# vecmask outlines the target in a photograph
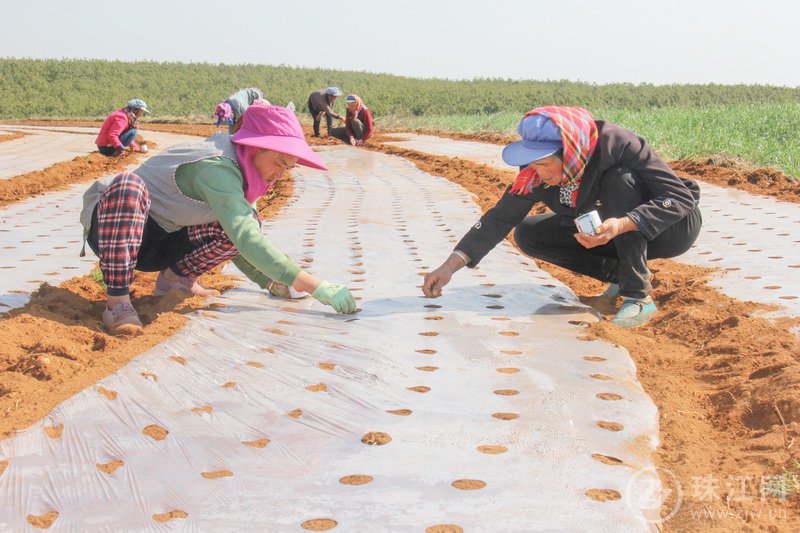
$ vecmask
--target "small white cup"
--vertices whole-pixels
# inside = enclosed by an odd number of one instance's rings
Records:
[[[593,235],[595,234],[597,229],[602,222],[597,211],[596,210],[583,214],[575,219],[575,223],[579,232],[584,234]]]

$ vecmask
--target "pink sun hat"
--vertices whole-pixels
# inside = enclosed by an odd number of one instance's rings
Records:
[[[252,105],[243,113],[243,120],[241,129],[231,137],[231,141],[237,144],[271,150],[293,156],[298,158],[298,164],[322,170],[329,170],[307,143],[301,126],[295,114],[285,107],[266,105]]]

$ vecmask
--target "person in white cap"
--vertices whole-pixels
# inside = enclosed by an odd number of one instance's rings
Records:
[[[102,126],[95,142],[100,153],[110,157],[119,157],[125,149],[140,152],[146,152],[146,147],[141,147],[135,142],[138,132],[139,118],[145,113],[149,113],[146,103],[140,99],[133,99],[128,101],[126,107],[117,110],[109,115]]]
[[[448,260],[424,279],[423,292],[428,297],[438,297],[455,272],[464,266],[473,267],[514,229],[514,240],[525,254],[608,283],[608,289],[597,298],[611,305],[621,296],[622,303],[611,322],[621,327],[640,326],[650,321],[656,313],[647,263],[649,259],[675,257],[687,251],[698,237],[702,223],[699,204],[700,191],[696,182],[680,177],[634,132],[604,121],[596,121],[587,110],[576,107],[548,106],[535,109],[525,115],[517,128],[523,140],[507,145],[502,154],[506,164],[522,168],[516,181],[459,242]],[[602,222],[586,234],[576,229],[576,219],[595,210]],[[529,216],[530,209],[538,202],[544,203],[553,213]]]
[[[332,86],[311,93],[308,100],[308,108],[313,119],[314,137],[320,137],[320,126],[323,115],[325,117],[328,135],[331,135],[332,123],[333,119],[342,120],[341,116],[333,111],[334,104],[338,96],[343,94],[339,87]]]
[[[295,297],[289,289],[307,294],[341,314],[356,312],[355,299],[345,285],[321,281],[302,269],[288,256],[273,246],[261,231],[255,201],[272,189],[276,181],[297,164],[323,170],[328,169],[306,142],[301,125],[293,112],[278,106],[252,105],[244,113],[241,129],[232,136],[221,133],[201,142],[175,146],[151,158],[133,172],[124,172],[111,179],[97,180],[85,193],[81,221],[86,241],[98,257],[107,289],[107,303],[101,319],[111,334],[140,334],[143,325],[130,300],[129,289],[134,277],[134,270],[160,272],[154,289],[157,296],[174,290],[189,296],[213,296],[218,292],[199,285],[197,278],[229,259],[253,282],[278,297]]]

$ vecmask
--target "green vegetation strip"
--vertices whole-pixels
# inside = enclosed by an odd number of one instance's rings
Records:
[[[793,177],[800,177],[800,103],[787,104],[716,106],[699,109],[691,109],[670,107],[635,111],[609,108],[600,108],[592,110],[596,118],[607,120],[631,129],[646,139],[666,159],[678,159],[723,156],[742,159],[756,165],[776,168]],[[437,129],[445,131],[493,131],[516,135],[515,127],[521,117],[521,113],[501,113],[490,115],[461,115],[418,117],[388,117],[381,123],[386,127],[417,129]]]
[[[55,119],[101,119],[132,97],[144,98],[154,113],[145,120],[211,121],[214,105],[242,87],[257,86],[264,90],[268,99],[279,106],[294,101],[301,117],[305,117],[305,103],[309,92],[332,84],[361,95],[376,117],[378,127],[440,128],[445,130],[511,132],[524,111],[543,105],[579,105],[592,111],[597,118],[607,119],[637,131],[668,159],[720,155],[743,159],[757,165],[776,167],[790,175],[800,177],[800,88],[753,85],[650,85],[616,84],[600,85],[563,81],[525,81],[498,79],[454,80],[408,78],[386,74],[262,65],[227,65],[86,60],[41,60],[0,58],[0,119],[48,118]],[[345,108],[340,99],[335,108],[341,112]]]

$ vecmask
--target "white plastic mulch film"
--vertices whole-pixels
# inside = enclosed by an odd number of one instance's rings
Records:
[[[769,316],[800,316],[800,220],[800,204],[778,201],[770,197],[752,195],[742,191],[702,183],[701,207],[704,221],[703,230],[694,246],[680,260],[721,269],[725,273],[711,282],[734,298],[771,304],[777,307]]]
[[[720,269],[721,273],[711,281],[730,297],[778,306],[766,316],[800,316],[800,254],[797,250],[800,242],[800,204],[779,201],[772,197],[755,195],[739,190],[715,186],[701,181],[701,210],[703,217],[703,228],[695,245],[676,260]],[[500,159],[501,148],[491,144],[404,133],[392,135],[406,140],[391,144],[435,155],[459,157],[505,170],[512,169]]]
[[[40,128],[5,125],[0,125],[0,133],[12,134],[23,134],[19,138],[3,140],[0,152],[0,179],[6,179],[17,175],[44,169],[56,163],[69,160],[77,156],[86,155],[97,150],[93,137],[83,133],[62,131],[58,132]]]
[[[498,145],[482,142],[457,140],[429,135],[423,135],[408,133],[392,133],[388,135],[403,141],[391,141],[387,143],[400,147],[453,158],[461,158],[507,170],[511,168],[503,162],[501,155],[502,149]]]
[[[95,140],[100,128],[71,126],[64,127],[52,126],[28,126],[0,124],[0,134],[23,134],[22,137],[3,141],[0,147],[0,179],[7,179],[22,174],[45,169],[54,164],[70,160],[79,156],[85,156],[97,151]],[[154,141],[157,146],[156,152],[174,144],[197,141],[199,137],[151,131],[140,131],[140,135],[147,141]]]
[[[351,286],[363,311],[353,316],[337,316],[313,300],[275,300],[246,281],[217,300],[222,306],[197,313],[180,333],[56,408],[46,419],[0,443],[0,530],[27,531],[45,522],[58,531],[175,530],[220,531],[419,531],[445,524],[471,531],[644,531],[658,515],[660,484],[650,457],[657,443],[657,410],[636,381],[634,365],[624,350],[604,343],[579,340],[588,315],[572,293],[504,242],[477,269],[460,271],[438,300],[421,299],[422,274],[437,266],[480,213],[462,188],[421,172],[401,159],[347,147],[323,151],[331,172],[298,171],[293,202],[263,230],[271,240],[319,277]]]

